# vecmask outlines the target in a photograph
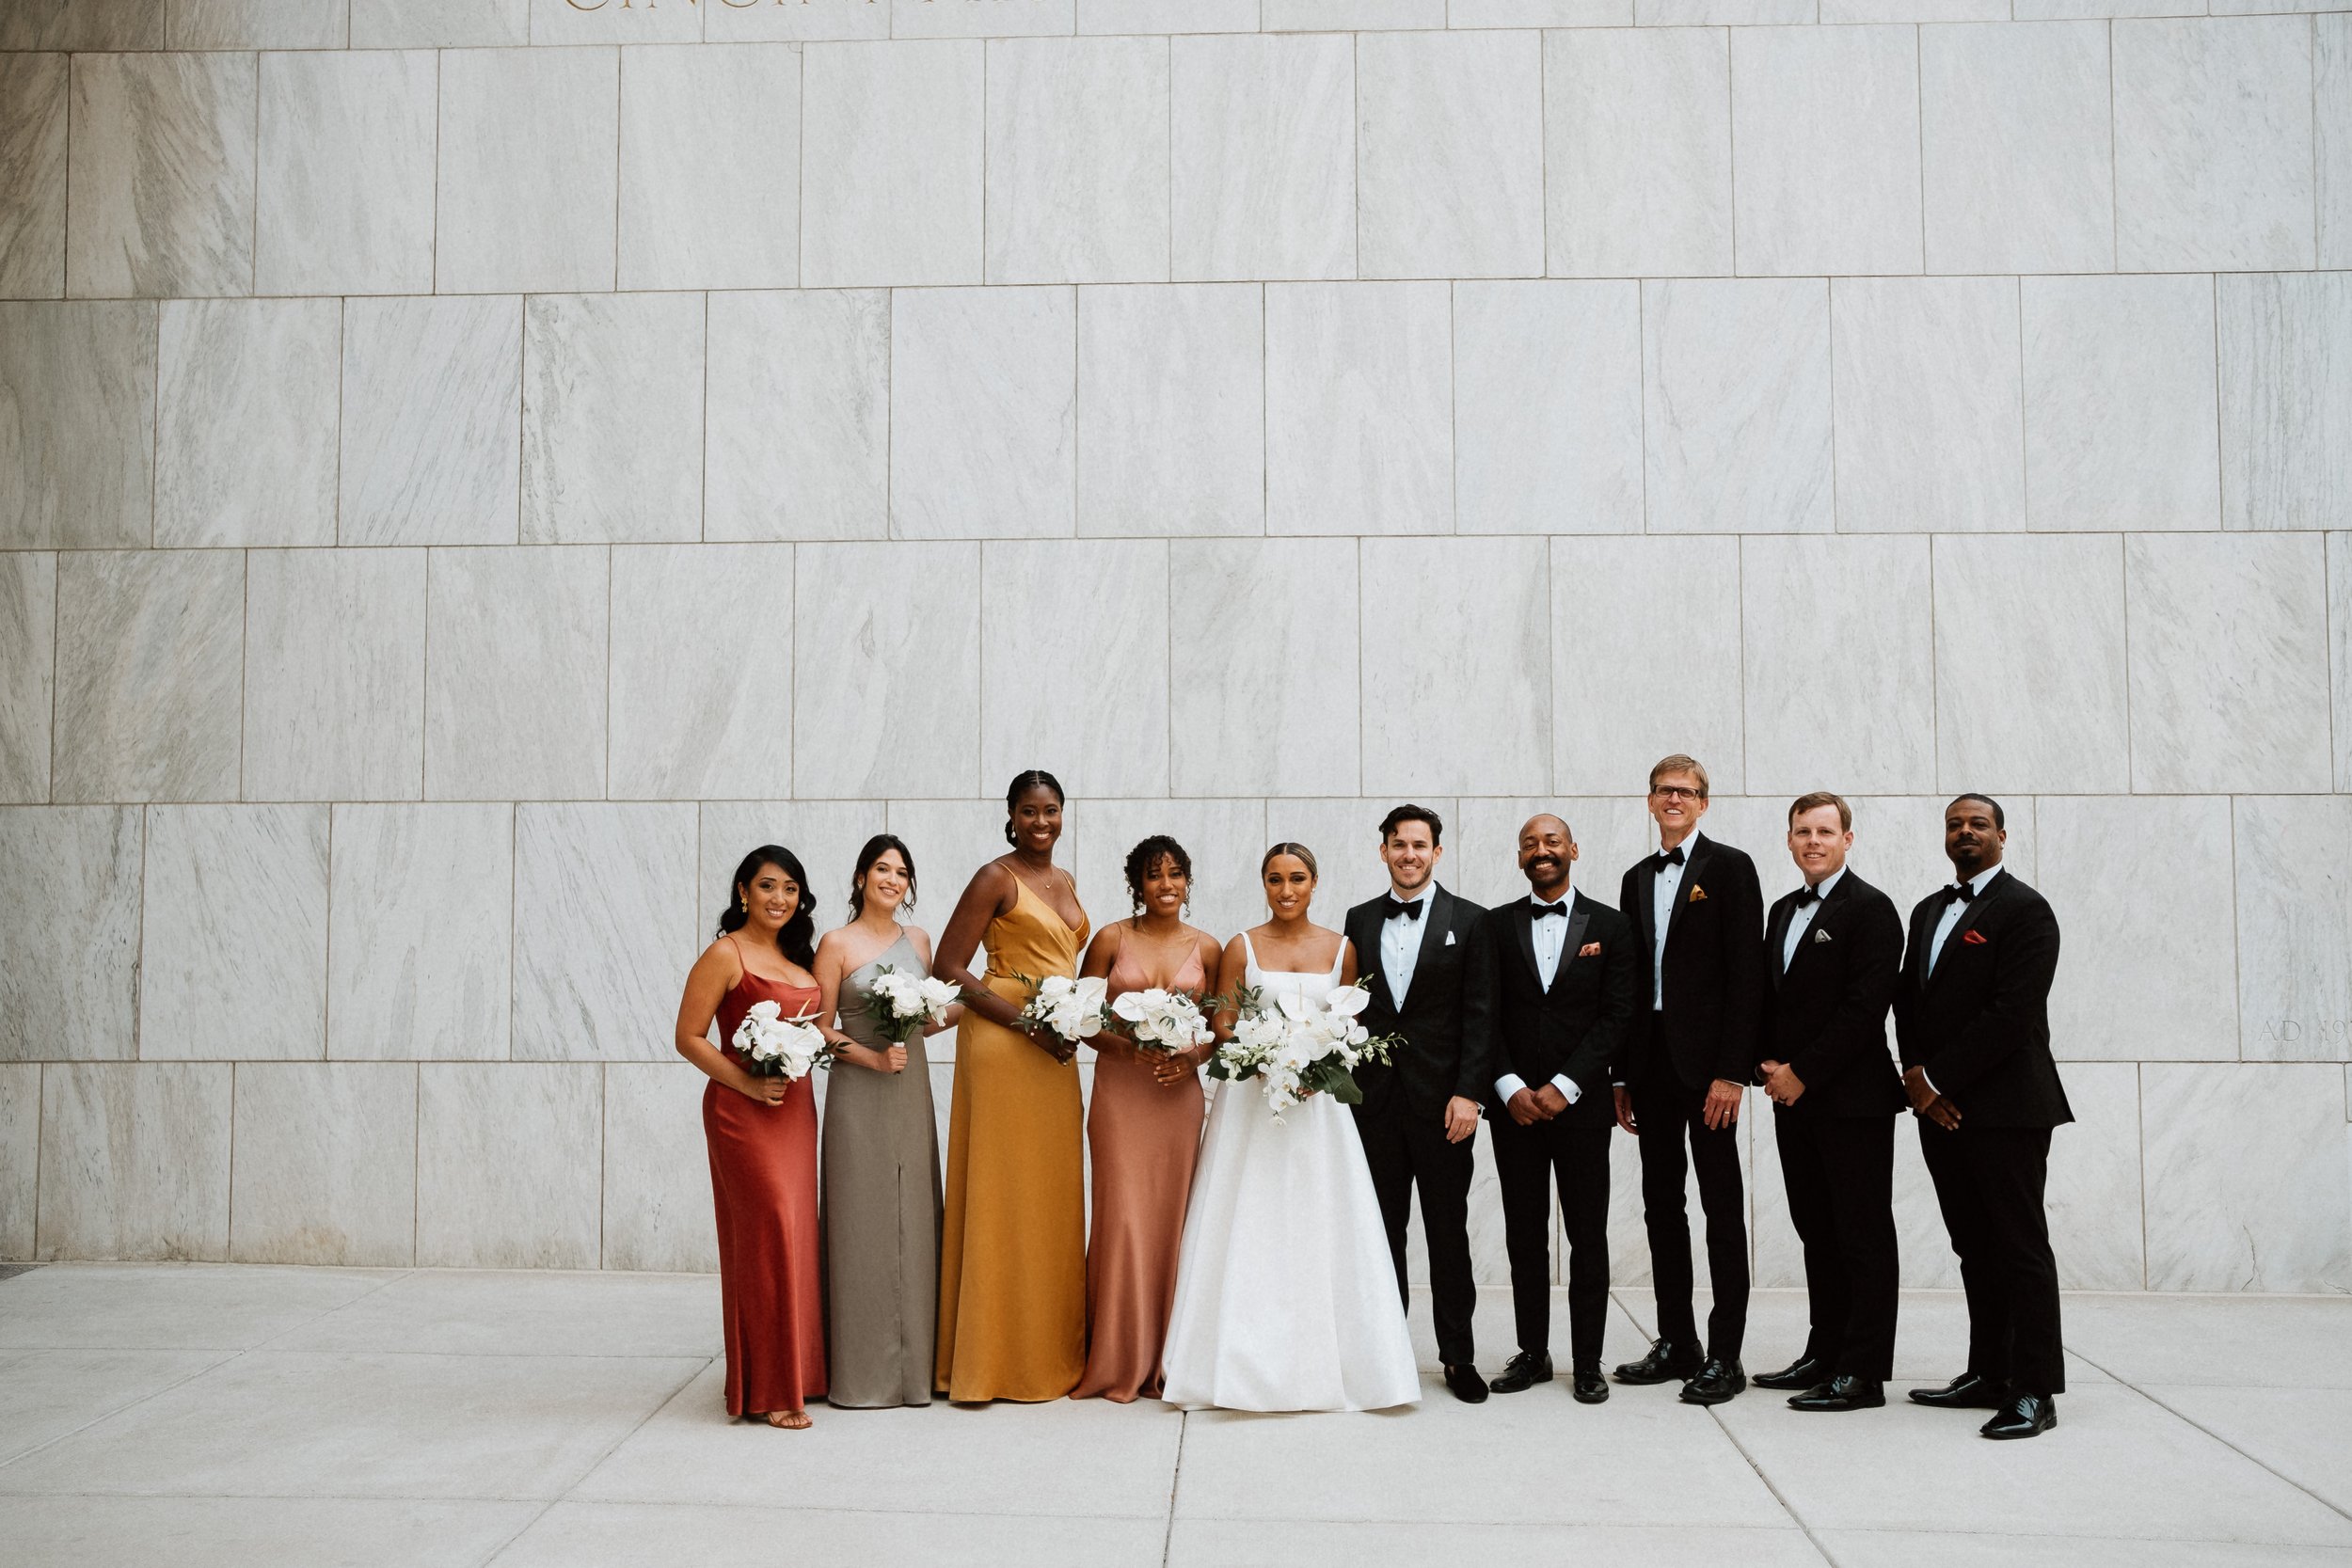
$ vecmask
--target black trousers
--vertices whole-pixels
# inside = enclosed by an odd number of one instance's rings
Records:
[[[1650,1053],[1654,1066],[1632,1087],[1641,1164],[1645,1219],[1651,1256],[1658,1335],[1677,1346],[1700,1346],[1694,1317],[1691,1232],[1686,1212],[1686,1172],[1695,1169],[1705,1220],[1705,1240],[1713,1301],[1704,1352],[1729,1363],[1741,1357],[1751,1280],[1737,1123],[1709,1131],[1702,1116],[1707,1087],[1692,1088],[1680,1082],[1659,1047]]]
[[[1436,1337],[1441,1362],[1466,1367],[1474,1361],[1473,1314],[1477,1298],[1468,1232],[1468,1198],[1473,1173],[1473,1137],[1455,1144],[1445,1140],[1442,1113],[1414,1114],[1398,1095],[1393,1095],[1376,1109],[1356,1107],[1356,1118],[1395,1266],[1400,1294],[1409,1311],[1406,1251],[1407,1222],[1417,1186],[1429,1260]]]
[[[1949,1132],[1919,1117],[1922,1151],[1959,1263],[1971,1323],[1967,1370],[2023,1394],[2052,1395],[2065,1390],[2057,1270],[2049,1240],[2044,1198],[2050,1130],[1963,1126]]]
[[[1571,1354],[1575,1367],[1598,1369],[1608,1304],[1609,1259],[1606,1230],[1610,1186],[1609,1143],[1613,1123],[1574,1124],[1563,1118],[1521,1128],[1504,1114],[1491,1122],[1511,1275],[1518,1342],[1520,1350],[1538,1356],[1550,1354],[1550,1189],[1556,1180],[1569,1252],[1568,1286]]]
[[[1804,1355],[1826,1363],[1833,1373],[1883,1381],[1891,1375],[1898,1312],[1899,1264],[1891,1204],[1895,1116],[1838,1117],[1776,1110],[1775,1134],[1792,1223],[1802,1241],[1811,1323]]]

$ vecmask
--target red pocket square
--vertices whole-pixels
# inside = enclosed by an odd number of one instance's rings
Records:
[[[1596,941],[1582,944],[1579,951],[1578,957],[1584,958],[1600,956],[1601,950],[1601,944]]]
[[[1981,932],[1972,928],[1963,933],[1963,941],[1968,943],[1980,945],[1986,943],[1988,940]]]

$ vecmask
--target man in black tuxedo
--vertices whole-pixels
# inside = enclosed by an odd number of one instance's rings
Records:
[[[1481,1101],[1488,1090],[1491,999],[1483,966],[1472,959],[1485,911],[1438,886],[1433,877],[1441,853],[1441,819],[1427,808],[1400,804],[1380,823],[1381,856],[1390,873],[1391,892],[1349,910],[1344,929],[1356,951],[1359,979],[1373,998],[1359,1021],[1374,1034],[1404,1037],[1391,1064],[1361,1066],[1356,1074],[1363,1098],[1354,1112],[1396,1267],[1399,1289],[1407,1305],[1406,1223],[1417,1186],[1429,1258],[1436,1337],[1448,1388],[1464,1402],[1483,1402],[1489,1390],[1474,1368],[1473,1320],[1476,1297],[1466,1219]]]
[[[1903,1086],[1920,1123],[1922,1151],[1960,1266],[1970,1319],[1970,1349],[1965,1372],[1942,1388],[1911,1390],[1912,1400],[1934,1407],[1992,1409],[1981,1434],[2001,1439],[2031,1437],[2056,1424],[2054,1395],[2065,1389],[2058,1291],[2043,1198],[2052,1129],[2074,1118],[2052,1056],[2046,1006],[2059,951],[2059,927],[2045,898],[2004,869],[2005,813],[1988,797],[1969,793],[1947,806],[1944,842],[1959,880],[1915,907],[1895,1008]]]
[[[1886,1019],[1900,972],[1903,926],[1889,897],[1845,866],[1852,837],[1851,806],[1832,792],[1798,797],[1789,811],[1788,843],[1804,885],[1774,902],[1768,916],[1763,957],[1772,983],[1765,991],[1757,1078],[1775,1103],[1774,1127],[1791,1219],[1803,1243],[1811,1324],[1804,1353],[1788,1369],[1756,1377],[1758,1386],[1799,1391],[1787,1402],[1798,1410],[1834,1412],[1882,1406],[1893,1359],[1899,1269],[1892,1208],[1894,1126],[1906,1102],[1888,1046]]]
[[[1640,1138],[1645,1218],[1651,1253],[1658,1335],[1647,1355],[1614,1370],[1619,1382],[1644,1385],[1681,1379],[1683,1402],[1708,1406],[1728,1401],[1746,1387],[1741,1354],[1750,1282],[1737,1120],[1752,1076],[1764,979],[1760,942],[1763,909],[1756,871],[1746,854],[1697,832],[1709,800],[1706,769],[1693,758],[1677,753],[1651,769],[1647,801],[1662,847],[1626,870],[1620,903],[1640,932],[1638,1000],[1646,1004],[1622,1064],[1625,1082],[1614,1095],[1618,1121]],[[1690,1234],[1685,1204],[1686,1171],[1694,1167],[1699,1184],[1713,1302],[1704,1351],[1694,1323]]]
[[[1638,962],[1632,927],[1620,912],[1571,889],[1571,866],[1580,852],[1566,823],[1558,816],[1538,815],[1518,834],[1518,863],[1532,895],[1498,905],[1486,917],[1485,938],[1475,950],[1495,1005],[1494,1085],[1488,1101],[1510,1263],[1518,1352],[1490,1386],[1498,1393],[1517,1392],[1554,1376],[1549,1352],[1551,1186],[1556,1178],[1569,1250],[1568,1284],[1574,1398],[1598,1403],[1609,1396],[1599,1367],[1608,1292],[1609,1141],[1613,1126],[1613,1067],[1636,1011]]]

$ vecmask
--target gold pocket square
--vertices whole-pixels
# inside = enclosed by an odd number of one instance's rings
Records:
[[[1708,896],[1701,886],[1693,884],[1687,902],[1694,903],[1705,900]]]

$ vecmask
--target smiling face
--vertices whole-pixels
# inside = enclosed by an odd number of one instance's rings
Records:
[[[1142,905],[1145,912],[1179,919],[1189,895],[1189,879],[1173,856],[1162,853],[1145,870],[1142,879]]]
[[[1277,921],[1297,920],[1306,917],[1316,880],[1315,874],[1304,861],[1292,854],[1275,855],[1263,867],[1263,882],[1269,910]]]
[[[1653,780],[1647,798],[1647,809],[1659,826],[1661,844],[1669,848],[1682,842],[1696,828],[1708,804],[1706,784],[1692,772],[1678,770],[1663,772]]]
[[[1842,826],[1836,806],[1823,803],[1792,816],[1788,833],[1788,843],[1792,858],[1808,886],[1816,886],[1843,868],[1854,835]]]
[[[866,908],[879,911],[887,915],[894,915],[905,898],[910,885],[910,872],[905,859],[894,847],[882,850],[866,871],[862,884]]]
[[[802,895],[801,887],[783,867],[771,862],[762,863],[750,882],[739,884],[736,891],[745,909],[747,928],[771,940],[798,911]]]
[[[1518,864],[1534,893],[1549,902],[1555,901],[1571,876],[1570,868],[1580,851],[1565,822],[1556,816],[1542,813],[1522,825],[1518,837]]]
[[[1974,797],[1962,797],[1948,804],[1945,817],[1945,849],[1961,879],[1968,879],[2001,861],[2007,832],[1996,823],[1993,803]]]
[[[1063,829],[1063,802],[1052,789],[1041,784],[1033,784],[1014,799],[1009,818],[1009,827],[1014,847],[1041,856],[1049,856]]]
[[[1410,818],[1399,821],[1381,842],[1380,856],[1389,871],[1393,890],[1399,896],[1415,895],[1429,881],[1443,852],[1437,844],[1430,823]]]

